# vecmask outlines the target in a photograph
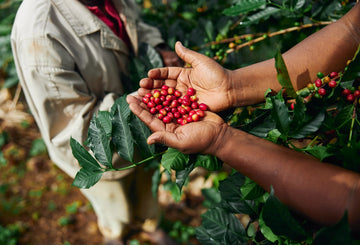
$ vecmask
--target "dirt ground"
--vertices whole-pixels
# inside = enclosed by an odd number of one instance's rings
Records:
[[[72,180],[51,162],[47,154],[38,155],[34,157],[29,157],[29,152],[35,139],[41,138],[32,116],[27,112],[26,105],[21,97],[21,89],[17,87],[16,91],[0,90],[0,134],[8,137],[6,142],[1,149],[6,162],[0,162],[0,227],[16,227],[18,244],[40,245],[44,244],[61,245],[104,244],[97,226],[97,219],[91,206],[81,193],[77,187],[71,186]],[[179,237],[190,234],[187,244],[199,244],[186,227],[197,227],[200,223],[200,214],[205,211],[201,204],[203,200],[201,194],[201,188],[208,184],[202,176],[196,176],[190,182],[181,201],[177,204],[166,190],[159,189],[159,202],[161,206],[163,217],[162,224],[167,224],[162,228],[181,244]],[[138,231],[131,234],[128,240],[127,244],[153,244],[142,231]]]

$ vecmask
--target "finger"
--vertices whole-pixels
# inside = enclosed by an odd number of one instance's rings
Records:
[[[168,131],[157,131],[148,137],[147,143],[149,144],[160,143],[168,146],[169,147],[178,148],[177,144],[179,144],[179,141],[176,134],[172,133]]]
[[[208,57],[202,54],[191,50],[183,46],[181,42],[179,41],[177,41],[175,45],[175,50],[179,57],[187,63],[188,63],[193,67],[195,67],[205,59],[209,59]]]
[[[129,103],[129,107],[132,112],[142,121],[148,126],[151,131],[159,131],[164,130],[164,126],[163,122],[158,119],[152,115],[149,111],[144,108],[137,102],[134,103]],[[131,102],[134,100],[130,99],[129,98],[130,102]]]

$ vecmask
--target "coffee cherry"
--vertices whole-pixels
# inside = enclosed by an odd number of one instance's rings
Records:
[[[295,103],[291,103],[290,105],[290,109],[293,110],[294,110],[295,106]]]
[[[199,109],[203,111],[206,111],[208,108],[206,104],[202,103],[200,104],[199,105]]]
[[[172,118],[168,116],[164,116],[164,118],[162,119],[165,124],[166,122],[166,124],[171,122],[172,120]]]
[[[330,88],[335,88],[337,86],[337,82],[335,80],[331,80],[328,84]]]
[[[314,84],[310,83],[307,85],[307,88],[310,90],[314,90],[315,89]]]
[[[191,87],[189,89],[188,87],[187,94],[187,95],[191,96],[195,94],[195,89]]]
[[[338,75],[338,73],[336,72],[331,72],[330,75],[331,78],[337,77]]]
[[[326,95],[326,90],[323,88],[319,88],[318,93],[318,94],[322,96]]]
[[[360,97],[360,90],[355,90],[353,95],[355,96],[353,97],[357,97],[355,98]]]
[[[346,99],[351,102],[354,101],[355,98],[353,94],[348,94],[350,95],[347,95]]]
[[[205,115],[204,111],[208,109],[207,105],[203,103],[199,104],[197,96],[194,94],[196,93],[195,89],[191,88],[188,89],[186,94],[181,98],[181,92],[172,87],[166,85],[162,85],[161,90],[155,89],[152,93],[148,93],[142,98],[142,102],[146,104],[151,114],[156,115],[158,119],[163,121],[165,123],[169,123],[176,119],[176,123],[183,125],[187,124],[187,123],[199,121]]]
[[[342,91],[342,95],[347,96],[350,94],[351,94],[351,93],[350,89],[345,89]]]
[[[321,79],[316,79],[315,84],[316,87],[320,88],[322,85],[322,83]]]
[[[321,78],[325,77],[324,76],[322,72],[318,72],[317,75],[317,77],[321,79]]]
[[[325,83],[331,82],[329,81],[332,79],[329,79],[331,78],[327,76],[325,77],[321,80]]]

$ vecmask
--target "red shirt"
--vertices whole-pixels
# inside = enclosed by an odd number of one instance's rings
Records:
[[[125,27],[116,9],[111,0],[104,0],[104,10],[106,11],[107,15],[97,6],[92,6],[86,5],[87,8],[100,19],[121,39],[125,42],[128,47],[130,47],[130,41],[128,35],[127,35]]]

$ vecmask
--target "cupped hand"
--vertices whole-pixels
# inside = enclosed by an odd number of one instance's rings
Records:
[[[192,66],[190,67],[168,67],[152,69],[148,73],[148,78],[145,78],[140,81],[140,88],[138,92],[140,96],[143,96],[151,90],[155,88],[158,88],[165,84],[174,87],[180,91],[185,93],[189,87],[193,87],[196,91],[199,101],[208,105],[210,110],[216,112],[226,109],[232,106],[232,88],[229,70],[225,69],[214,60],[206,56],[186,48],[179,42],[177,42],[175,48],[177,55],[183,60]]]
[[[187,125],[181,125],[174,123],[165,124],[155,116],[151,114],[142,102],[140,96],[127,96],[127,101],[132,112],[142,120],[150,129],[153,133],[148,139],[148,144],[160,143],[176,149],[186,154],[196,153],[215,154],[216,151],[222,136],[225,132],[228,126],[219,116],[214,113],[207,111],[205,113],[205,117],[199,121],[186,124]]]

